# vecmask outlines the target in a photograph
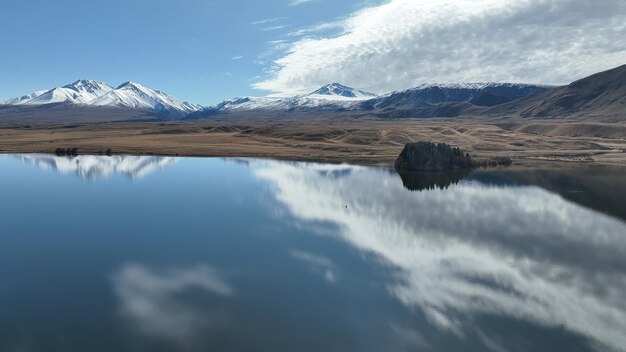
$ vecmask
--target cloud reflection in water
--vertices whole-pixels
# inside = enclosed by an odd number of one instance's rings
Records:
[[[335,272],[335,266],[333,262],[328,258],[321,256],[302,251],[297,250],[293,250],[289,252],[293,258],[298,260],[308,265],[310,271],[317,274],[321,275],[327,283],[331,284],[335,284],[337,280]]]
[[[188,269],[172,269],[160,271],[154,271],[144,266],[138,265],[126,265],[113,275],[114,291],[120,301],[120,311],[138,331],[146,335],[168,339],[181,344],[188,344],[196,337],[199,330],[209,328],[218,322],[210,313],[198,306],[191,304],[180,296],[195,289],[210,294],[215,297],[230,297],[233,293],[233,289],[218,274],[214,268],[203,265]]]
[[[329,166],[259,161],[251,164],[256,176],[273,184],[276,199],[287,207],[292,215],[302,221],[337,224],[341,238],[358,249],[372,254],[400,272],[389,288],[394,296],[409,307],[421,309],[432,324],[442,329],[461,335],[473,327],[462,323],[467,316],[484,314],[527,321],[540,326],[563,327],[572,332],[619,350],[626,346],[626,303],[623,299],[626,291],[626,224],[621,221],[570,203],[559,196],[536,187],[496,187],[474,182],[462,182],[445,190],[410,192],[404,189],[398,176],[382,170],[345,166]]]

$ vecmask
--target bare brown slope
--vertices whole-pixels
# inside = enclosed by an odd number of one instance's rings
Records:
[[[392,165],[406,143],[417,141],[435,141],[457,146],[478,158],[512,157],[517,165],[552,160],[626,165],[626,139],[591,137],[571,137],[552,132],[549,136],[518,131],[524,128],[524,120],[519,119],[503,121],[498,126],[489,121],[450,119],[425,120],[421,119],[367,120],[336,121],[290,121],[275,123],[252,121],[218,121],[168,122],[158,123],[150,122],[114,123],[59,126],[0,127],[0,153],[33,152],[54,152],[56,148],[78,148],[82,154],[103,153],[109,148],[116,154],[150,154],[161,155],[267,157],[283,159]],[[558,130],[558,125],[566,126],[568,122],[560,121],[549,122]],[[613,123],[614,127],[625,131],[626,123]],[[542,126],[535,126],[534,132],[540,132]]]
[[[566,86],[554,88],[546,92],[489,108],[483,112],[488,116],[509,116],[532,117],[576,117],[597,118],[607,121],[626,121],[626,64],[614,69],[602,72],[574,82]]]

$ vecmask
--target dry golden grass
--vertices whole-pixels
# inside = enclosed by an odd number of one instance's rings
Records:
[[[83,154],[102,153],[109,148],[116,154],[150,154],[159,155],[268,157],[282,159],[391,165],[406,142],[419,141],[443,142],[460,147],[476,157],[510,156],[516,163],[526,164],[544,160],[554,160],[626,165],[626,124],[579,123],[571,121],[550,122],[513,120],[490,121],[482,120],[363,120],[330,122],[326,121],[311,122],[287,121],[278,123],[245,121],[198,121],[194,122],[93,124],[66,126],[0,127],[0,153],[31,152],[53,153],[56,148],[76,147]]]

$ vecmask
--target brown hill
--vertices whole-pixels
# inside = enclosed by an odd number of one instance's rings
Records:
[[[620,121],[626,120],[626,64],[614,69],[598,73],[565,86],[554,88],[542,93],[495,106],[485,110],[484,114],[488,116],[512,116],[545,118],[566,117],[574,117],[599,118]]]

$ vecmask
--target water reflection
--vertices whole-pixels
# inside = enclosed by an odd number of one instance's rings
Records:
[[[197,289],[210,294],[215,298],[229,297],[234,293],[230,285],[223,280],[214,268],[203,265],[188,269],[171,269],[160,271],[155,271],[141,265],[124,265],[113,277],[113,286],[120,303],[120,311],[123,316],[128,319],[133,327],[143,334],[154,337],[165,338],[182,345],[192,343],[198,332],[220,323],[219,314],[188,303],[181,297],[186,293]]]
[[[89,180],[104,179],[117,174],[123,175],[133,179],[140,179],[154,172],[162,170],[176,162],[177,158],[150,156],[88,156],[90,155],[72,157],[56,156],[44,154],[33,154],[29,155],[15,155],[24,162],[34,165],[42,169],[55,171],[60,173],[69,174],[73,174],[83,179]]]
[[[624,350],[626,322],[626,223],[590,209],[602,209],[601,201],[611,200],[614,215],[625,210],[618,196],[624,187],[623,174],[615,173],[605,182],[605,169],[591,175],[582,171],[573,182],[571,172],[561,174],[508,170],[487,170],[440,179],[398,175],[385,169],[242,159],[224,160],[123,157],[83,157],[79,159],[29,156],[0,157],[0,190],[0,351],[15,351],[27,340],[31,350],[62,351],[196,351],[201,350],[232,351],[346,351],[379,350],[492,351]],[[121,174],[136,178],[167,166],[168,172],[154,174],[145,182],[83,182],[72,175],[99,177]],[[67,173],[68,177],[54,177],[22,165],[20,160]]]
[[[484,183],[507,185],[535,185],[552,192],[556,193],[569,200],[588,208],[618,217],[626,221],[626,207],[623,200],[626,199],[626,168],[621,167],[593,165],[581,165],[564,169],[549,168],[538,170],[531,170],[526,172],[513,169],[479,170],[471,173],[468,178],[477,180]]]
[[[335,265],[332,260],[326,257],[298,250],[291,250],[290,253],[292,257],[306,264],[311,272],[322,277],[327,283],[331,284],[335,284],[337,280],[335,272]]]
[[[457,184],[471,172],[468,170],[463,170],[448,172],[418,172],[399,170],[397,171],[401,178],[405,188],[412,191],[416,191],[440,189],[447,189],[449,186]]]
[[[310,226],[332,223],[339,229],[334,233],[347,243],[396,269],[398,274],[388,286],[393,295],[408,307],[417,308],[425,315],[433,326],[456,336],[463,336],[468,333],[482,335],[474,318],[486,315],[518,320],[545,327],[562,327],[574,334],[588,338],[594,343],[620,350],[626,345],[626,303],[623,299],[626,289],[626,223],[574,204],[557,195],[533,186],[514,187],[492,186],[473,181],[464,181],[445,190],[434,189],[415,193],[407,192],[397,177],[381,170],[330,166],[325,173],[324,166],[293,163],[258,162],[250,164],[255,175],[273,185],[276,200],[286,206],[292,216]],[[342,170],[341,177],[328,177],[338,170]]]

